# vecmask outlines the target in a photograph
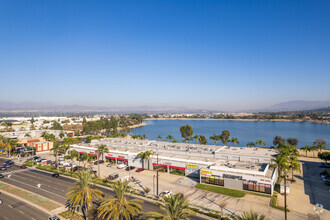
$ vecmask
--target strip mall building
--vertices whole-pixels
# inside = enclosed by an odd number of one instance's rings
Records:
[[[209,184],[221,186],[228,188],[253,191],[272,194],[277,178],[277,169],[272,168],[270,159],[276,155],[276,151],[271,149],[263,148],[247,148],[191,144],[175,143],[141,140],[137,140],[114,138],[105,138],[98,140],[92,140],[92,144],[71,145],[71,149],[77,150],[81,154],[97,155],[97,145],[105,144],[108,148],[110,152],[103,155],[103,159],[117,163],[123,163],[130,166],[154,170],[157,166],[157,156],[158,160],[159,171],[182,174],[194,178],[199,178],[199,182]],[[143,160],[137,157],[138,154],[150,149],[153,153],[149,160]]]

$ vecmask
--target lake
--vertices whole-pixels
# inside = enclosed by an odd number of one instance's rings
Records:
[[[231,137],[236,137],[240,142],[239,146],[243,147],[250,141],[256,142],[255,141],[260,138],[265,141],[268,147],[273,146],[273,139],[277,134],[283,138],[293,137],[299,139],[298,148],[302,148],[305,144],[312,145],[316,138],[321,138],[327,141],[327,148],[329,148],[330,134],[330,124],[324,124],[305,122],[270,121],[240,121],[218,120],[150,120],[146,122],[146,126],[131,129],[131,134],[146,134],[148,140],[157,140],[157,136],[160,135],[165,139],[167,135],[172,134],[180,143],[182,138],[179,130],[182,125],[188,124],[192,126],[194,134],[203,135],[208,139],[214,133],[218,135],[224,130],[229,130]],[[208,144],[213,144],[213,140],[208,140]],[[222,143],[218,141],[217,145],[222,145]],[[228,143],[229,147],[232,143]]]

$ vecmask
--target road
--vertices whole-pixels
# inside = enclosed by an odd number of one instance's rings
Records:
[[[5,171],[0,171],[0,173],[4,174],[5,178],[0,179],[2,181],[35,193],[55,201],[64,205],[66,200],[66,193],[68,192],[68,188],[72,186],[75,180],[62,176],[58,178],[54,178],[48,173],[37,170],[31,169],[30,168],[22,170],[17,166],[15,165]],[[144,201],[141,205],[142,205],[143,212],[147,212],[152,211],[159,210],[159,207],[152,202],[145,200]],[[109,189],[105,189],[101,187],[96,187],[104,193],[107,198],[107,196],[114,197],[114,192]],[[203,219],[207,219],[197,216],[192,216],[191,219],[198,220]],[[0,158],[0,164],[2,164],[7,160]],[[40,188],[38,188],[38,184],[41,184]],[[132,199],[132,197],[128,197],[128,199]]]
[[[22,201],[12,197],[4,193],[1,193],[0,198],[2,200],[2,204],[0,206],[0,220],[11,220],[15,219],[24,220],[40,220],[44,219],[46,220],[51,215]]]

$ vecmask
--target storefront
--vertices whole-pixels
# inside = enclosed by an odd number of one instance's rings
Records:
[[[161,172],[166,172],[179,175],[185,175],[185,167],[173,166],[174,165],[164,164],[158,164],[159,169],[157,169]],[[153,163],[153,169],[156,170],[157,168],[157,163]]]

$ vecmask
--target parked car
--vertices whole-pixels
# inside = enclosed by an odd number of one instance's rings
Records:
[[[330,168],[330,164],[326,163],[322,163],[320,167],[325,168]]]
[[[96,161],[95,160],[94,165],[97,165],[99,162],[99,164],[103,164],[104,162],[104,160],[98,160],[100,161]]]
[[[39,163],[43,160],[45,159],[42,158],[37,158],[39,159],[34,160]]]
[[[109,181],[110,180],[114,180],[118,178],[119,176],[119,174],[118,173],[114,173],[108,176]]]
[[[127,166],[125,164],[121,164],[116,167],[119,169],[121,169]]]
[[[135,170],[137,171],[135,172],[141,172],[145,170],[143,168],[139,168]]]
[[[57,178],[60,176],[59,173],[54,173],[53,172],[52,177]]]
[[[167,190],[162,192],[158,195],[165,197],[166,197],[172,194],[173,193],[169,190]]]
[[[122,181],[129,181],[130,177],[129,179],[129,176],[125,176],[120,179]]]
[[[15,162],[11,160],[7,160],[6,163],[6,164],[13,165],[14,163]]]
[[[60,218],[54,215],[50,215],[48,218],[48,220],[60,220]]]
[[[128,168],[127,166],[125,170],[128,171],[135,169],[135,167],[133,166],[128,166]]]
[[[26,165],[22,165],[21,164],[20,169],[26,169],[28,167]]]
[[[4,167],[9,168],[12,166],[9,164],[5,164],[7,163],[3,164]]]
[[[0,170],[3,171],[7,170],[7,168],[5,167],[0,167]]]
[[[4,178],[4,175],[2,174],[0,174],[0,178]]]
[[[105,166],[110,167],[111,167],[115,164],[112,163],[109,163]]]

